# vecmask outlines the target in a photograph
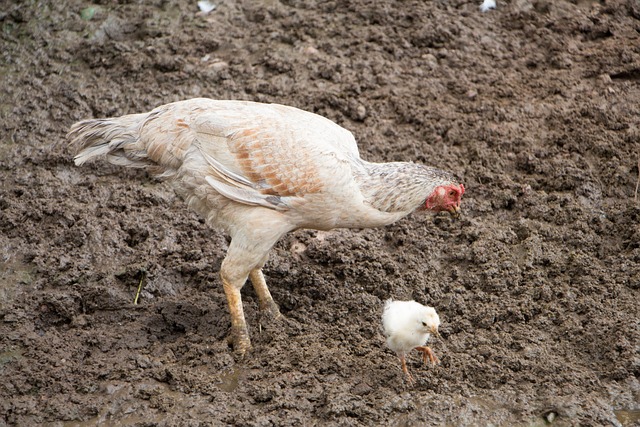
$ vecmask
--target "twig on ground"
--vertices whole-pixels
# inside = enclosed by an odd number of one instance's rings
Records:
[[[638,192],[640,185],[640,156],[639,154],[638,162],[637,167],[638,165],[638,177],[636,185],[634,197],[634,201],[637,202],[638,198]]]
[[[134,300],[134,305],[137,305],[139,297],[141,292],[143,280],[145,276],[145,272],[143,270],[141,273],[140,281],[137,290]]]

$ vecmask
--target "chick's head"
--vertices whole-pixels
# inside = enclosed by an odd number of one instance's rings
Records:
[[[433,307],[423,307],[423,309],[418,312],[416,318],[417,326],[420,331],[426,333],[430,333],[439,336],[438,330],[440,323],[440,319],[438,315]]]

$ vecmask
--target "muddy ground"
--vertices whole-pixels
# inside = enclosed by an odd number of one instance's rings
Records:
[[[640,200],[636,190],[640,152],[640,3],[634,1],[499,0],[497,10],[479,13],[479,1],[318,1],[312,0],[218,1],[216,10],[203,16],[194,1],[63,1],[3,1],[0,10],[0,137],[0,425],[34,426],[377,425],[640,425]],[[283,103],[321,114],[354,131],[365,159],[376,161],[415,160],[455,172],[466,186],[462,219],[415,214],[383,229],[294,232],[277,244],[266,267],[267,280],[285,318],[275,322],[262,321],[251,286],[242,291],[255,350],[245,360],[237,359],[224,340],[230,322],[218,274],[228,239],[188,210],[167,185],[139,172],[99,163],[75,168],[64,136],[76,120],[146,111],[164,103],[199,96]],[[409,362],[418,384],[406,385],[397,358],[385,346],[379,323],[383,301],[390,297],[432,304],[441,313],[443,339],[431,343],[442,364],[423,367],[416,353]],[[137,305],[133,303],[139,283],[144,287]]]

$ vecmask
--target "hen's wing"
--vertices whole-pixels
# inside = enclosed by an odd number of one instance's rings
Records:
[[[148,139],[147,150],[149,157],[164,164],[176,164],[181,158],[186,164],[194,160],[193,155],[202,159],[206,165],[191,165],[204,172],[207,182],[218,192],[231,200],[250,205],[259,205],[275,209],[287,209],[306,196],[326,192],[332,192],[352,179],[350,163],[359,158],[357,146],[352,134],[331,121],[320,116],[290,107],[273,104],[269,105],[238,101],[220,101],[197,99],[167,105],[154,111],[141,131],[141,139]]]

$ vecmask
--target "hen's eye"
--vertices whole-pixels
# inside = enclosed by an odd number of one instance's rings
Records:
[[[450,197],[451,196],[454,196],[456,194],[455,191],[454,192],[453,190],[449,192]]]

